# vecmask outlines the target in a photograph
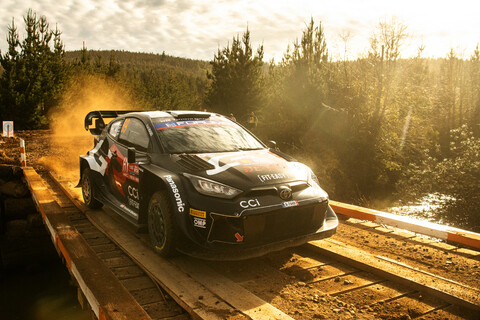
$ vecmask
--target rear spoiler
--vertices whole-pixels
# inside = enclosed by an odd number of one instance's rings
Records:
[[[102,131],[106,125],[104,119],[109,118],[107,119],[112,119],[124,114],[132,112],[137,112],[134,110],[105,110],[101,111],[92,111],[87,114],[85,118],[85,130],[90,131],[92,135],[100,135]],[[94,118],[95,120],[95,124],[94,128],[89,128],[92,124]]]

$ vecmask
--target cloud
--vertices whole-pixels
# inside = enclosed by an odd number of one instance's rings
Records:
[[[397,17],[406,24],[413,35],[412,46],[417,47],[420,40],[425,44],[430,55],[445,56],[451,47],[464,46],[467,51],[472,50],[479,41],[480,20],[466,13],[476,8],[476,0],[457,0],[454,6],[446,0],[405,0],[401,2],[392,2],[380,0],[339,0],[330,2],[311,0],[281,1],[257,0],[68,0],[61,1],[46,0],[16,0],[3,5],[0,14],[0,50],[7,50],[6,35],[13,16],[23,40],[23,17],[30,7],[39,15],[45,15],[53,29],[56,24],[62,33],[62,38],[67,50],[80,50],[84,41],[88,49],[108,49],[160,53],[164,51],[171,55],[198,59],[211,60],[218,47],[225,47],[236,34],[243,34],[248,24],[254,48],[263,42],[265,51],[265,59],[270,60],[273,56],[278,62],[289,45],[299,37],[312,17],[317,23],[322,20],[330,52],[334,55],[343,55],[344,44],[339,35],[347,31],[352,35],[349,41],[350,57],[362,52],[369,48],[368,38],[380,20],[391,17]]]

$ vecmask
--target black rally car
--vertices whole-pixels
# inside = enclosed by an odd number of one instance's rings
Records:
[[[148,230],[155,251],[166,256],[176,250],[205,259],[222,259],[233,260],[257,256],[287,247],[300,245],[308,241],[328,237],[335,233],[338,223],[337,217],[328,204],[328,195],[320,187],[316,177],[309,167],[274,149],[270,149],[241,126],[225,117],[215,113],[184,111],[162,111],[140,112],[116,111],[92,111],[85,117],[85,128],[95,136],[95,147],[80,158],[81,185],[84,201],[89,208],[96,208],[106,205],[142,230]],[[114,118],[107,125],[105,120]]]

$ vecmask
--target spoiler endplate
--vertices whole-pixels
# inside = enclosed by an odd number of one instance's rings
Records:
[[[136,112],[136,110],[98,110],[89,112],[86,116],[84,123],[86,131],[90,131],[94,135],[100,135],[103,129],[105,128],[106,124],[104,120],[105,118],[112,119],[117,117],[120,115],[132,112]],[[95,124],[94,128],[90,128],[93,122],[93,119],[95,119]]]

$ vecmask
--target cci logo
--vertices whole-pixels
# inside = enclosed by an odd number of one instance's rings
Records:
[[[258,199],[252,199],[248,200],[245,200],[240,202],[240,206],[243,208],[257,207],[260,206]]]
[[[133,198],[138,200],[139,198],[138,189],[135,188],[131,186],[128,186],[128,193],[130,197],[134,197]]]

